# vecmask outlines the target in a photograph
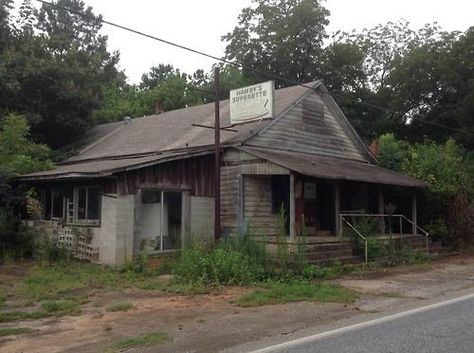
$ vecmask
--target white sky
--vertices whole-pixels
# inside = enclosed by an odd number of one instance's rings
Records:
[[[237,17],[241,9],[251,4],[250,0],[118,0],[84,0],[86,4],[92,6],[96,13],[102,14],[106,20],[120,24],[221,57],[224,52],[225,45],[220,41],[220,37],[230,31],[237,23]],[[403,18],[411,22],[413,28],[417,29],[427,23],[436,21],[446,30],[465,30],[474,24],[474,0],[328,0],[322,4],[331,11],[329,33],[339,30],[347,31],[369,27]],[[109,37],[109,50],[119,50],[121,54],[121,66],[125,71],[131,82],[136,83],[140,81],[142,73],[147,72],[151,66],[161,63],[169,63],[189,74],[200,68],[209,70],[214,61],[146,38],[104,25],[104,31]]]

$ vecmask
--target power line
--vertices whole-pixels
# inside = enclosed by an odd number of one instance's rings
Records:
[[[105,20],[102,18],[92,16],[76,11],[70,9],[66,7],[42,0],[36,0],[36,1],[48,6],[58,9],[63,10],[75,15],[92,20],[98,20],[102,23],[136,34],[152,39],[177,48],[192,52],[199,55],[224,63],[244,69],[250,70],[253,72],[257,73],[295,85],[299,85],[312,90],[312,87],[271,73],[262,71],[258,69],[252,68],[238,62],[225,59],[179,44],[138,30],[109,21]]]
[[[81,17],[92,20],[98,20],[102,23],[114,27],[154,40],[158,41],[171,46],[197,54],[211,59],[243,69],[249,70],[255,73],[261,74],[267,77],[285,82],[290,84],[302,86],[308,89],[313,89],[313,87],[303,84],[299,82],[282,77],[282,76],[267,72],[245,65],[237,61],[232,61],[222,58],[170,41],[141,31],[106,20],[101,17],[97,17],[88,15],[57,4],[42,0],[35,0],[38,2],[51,7],[68,12]],[[432,122],[417,118],[416,120],[423,123],[451,130],[457,132],[473,136],[474,134],[463,130],[450,127],[445,125]],[[395,114],[402,114],[396,111],[359,100],[354,102],[361,105],[362,105],[388,113]]]

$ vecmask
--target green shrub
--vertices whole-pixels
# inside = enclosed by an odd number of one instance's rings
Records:
[[[0,262],[5,262],[7,258],[16,259],[22,259],[31,257],[34,249],[34,238],[35,234],[32,229],[29,229],[25,227],[21,227],[18,221],[15,217],[12,210],[7,210],[3,208],[0,208]]]
[[[36,228],[34,231],[35,245],[34,258],[41,263],[46,263],[50,264],[52,263],[71,259],[71,254],[68,250],[58,247],[56,242],[52,240],[50,236],[46,232],[46,231],[40,228]]]
[[[147,272],[148,270],[148,255],[147,253],[142,251],[134,258],[132,262],[129,263],[122,268],[122,271],[131,274],[143,274]]]
[[[174,268],[174,272],[184,283],[197,283],[217,285],[226,285],[249,284],[260,280],[265,277],[266,271],[266,255],[264,245],[256,242],[247,235],[243,237],[236,237],[223,240],[216,246],[209,249],[199,245],[195,245],[183,251],[181,255],[177,260]]]
[[[440,240],[444,245],[452,244],[453,238],[444,219],[440,218],[437,218],[433,220],[427,225],[426,229],[430,235],[430,237],[434,240]]]

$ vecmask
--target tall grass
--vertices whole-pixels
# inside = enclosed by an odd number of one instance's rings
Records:
[[[173,272],[182,281],[188,283],[218,285],[238,285],[254,283],[261,280],[266,276],[267,268],[267,258],[264,245],[259,243],[247,234],[247,235],[223,239],[220,243],[213,247],[209,248],[199,244],[195,244],[189,248],[184,250],[174,266]]]

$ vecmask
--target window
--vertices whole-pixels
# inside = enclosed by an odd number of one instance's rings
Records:
[[[95,223],[100,222],[100,191],[99,187],[95,186],[91,187],[87,186],[75,188],[74,193],[75,222]]]
[[[63,193],[62,189],[57,189],[47,188],[42,191],[43,216],[43,219],[47,220],[51,220],[53,218],[63,218]]]

